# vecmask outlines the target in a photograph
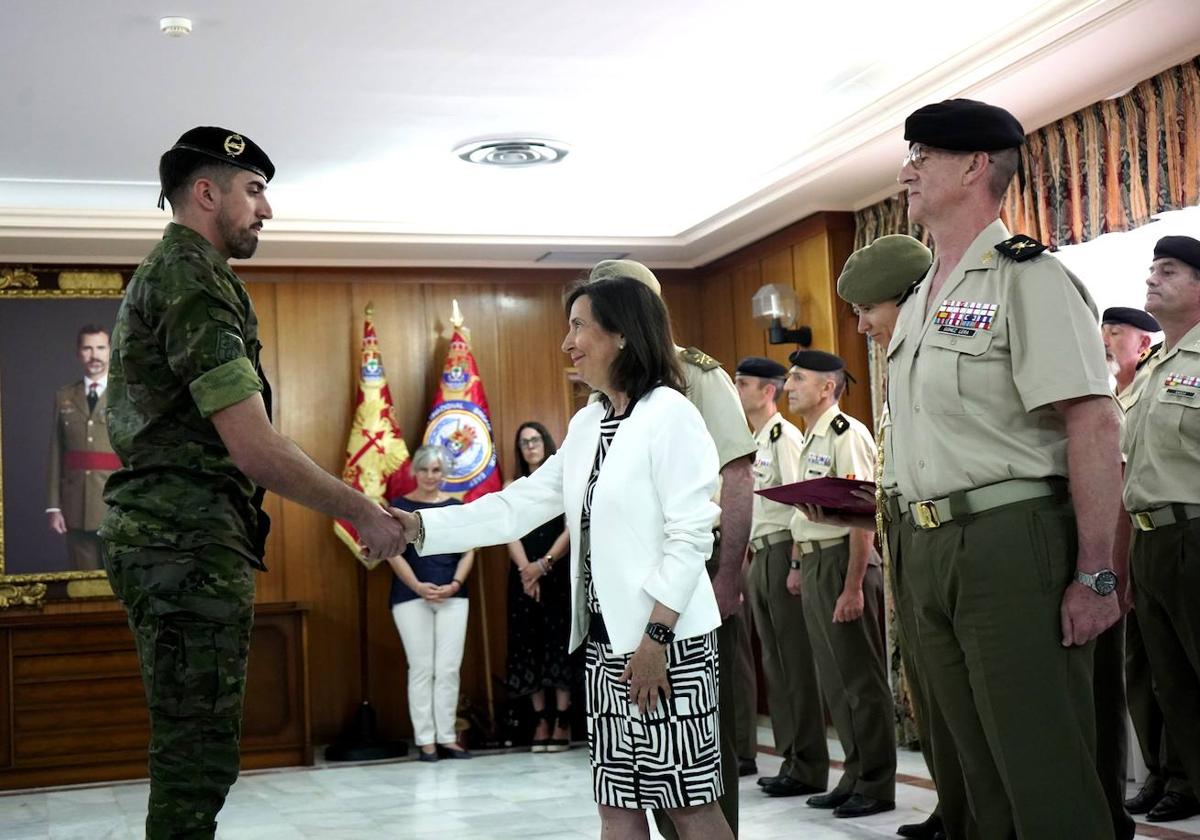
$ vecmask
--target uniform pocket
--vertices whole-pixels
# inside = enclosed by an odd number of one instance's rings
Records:
[[[1191,449],[1200,443],[1200,389],[1180,386],[1175,387],[1165,386],[1160,391],[1157,398],[1159,405],[1155,413],[1162,413],[1161,418],[1156,418],[1154,425],[1159,432],[1153,443],[1164,448],[1178,450]]]
[[[982,357],[991,346],[992,336],[990,331],[979,330],[971,337],[954,335],[938,332],[934,329],[930,333],[922,350],[924,364],[929,367],[923,377],[925,384],[924,410],[934,414],[947,415],[977,414],[983,412],[982,404],[964,397],[964,385],[982,372]]]

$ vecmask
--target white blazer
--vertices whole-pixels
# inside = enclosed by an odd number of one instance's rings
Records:
[[[659,386],[641,398],[621,425],[606,455],[592,499],[590,536],[592,576],[614,654],[632,653],[641,640],[655,600],[680,614],[674,633],[679,640],[705,634],[720,625],[719,610],[705,567],[713,548],[713,527],[721,511],[713,500],[720,470],[715,446],[698,411],[682,394]],[[425,536],[421,552],[427,554],[462,552],[474,546],[509,543],[563,512],[571,535],[572,627],[570,651],[583,642],[585,605],[579,539],[583,500],[598,444],[605,407],[598,401],[579,411],[572,419],[561,448],[530,475],[466,505],[421,510]]]

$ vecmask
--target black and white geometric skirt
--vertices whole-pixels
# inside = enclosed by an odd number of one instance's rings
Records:
[[[667,672],[673,695],[664,703],[660,697],[656,710],[643,717],[635,704],[629,701],[629,687],[619,682],[630,655],[614,656],[609,645],[586,640],[586,681],[587,725],[595,798],[598,804],[633,809],[666,809],[700,805],[713,801],[724,792],[720,769],[716,630],[705,635],[675,642],[667,648]]]

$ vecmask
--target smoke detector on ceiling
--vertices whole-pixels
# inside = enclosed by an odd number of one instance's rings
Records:
[[[454,153],[463,160],[471,163],[499,167],[526,167],[558,163],[569,154],[570,147],[562,142],[544,138],[520,137],[494,137],[467,141],[454,148]]]
[[[171,17],[165,17],[160,19],[160,28],[161,32],[169,37],[176,38],[184,37],[188,35],[192,32],[192,22],[190,18],[173,16]]]

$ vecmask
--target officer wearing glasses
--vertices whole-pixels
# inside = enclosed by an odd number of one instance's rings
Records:
[[[1113,839],[1113,825],[1095,766],[1096,733],[1092,694],[1093,640],[1121,617],[1118,590],[1128,583],[1122,569],[1113,569],[1113,522],[1120,483],[1117,413],[1112,401],[1095,305],[1082,285],[1035,240],[1009,232],[998,218],[1000,205],[1020,162],[1024,132],[1016,118],[1001,108],[970,100],[951,100],[919,108],[906,121],[905,138],[911,144],[898,178],[908,191],[910,221],[924,226],[934,240],[936,259],[913,298],[902,309],[888,350],[889,394],[897,486],[905,501],[899,527],[903,557],[898,585],[912,600],[917,622],[916,658],[926,686],[942,710],[951,744],[934,744],[934,761],[953,755],[965,779],[976,821],[988,837]]]

